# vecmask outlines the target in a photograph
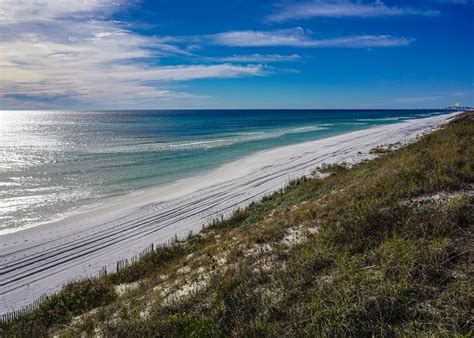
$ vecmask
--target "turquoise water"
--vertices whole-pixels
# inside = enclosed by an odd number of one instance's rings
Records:
[[[0,111],[0,233],[48,221],[79,208],[93,205],[105,198],[136,192],[207,171],[260,150],[337,135],[378,125],[396,123],[406,119],[419,118],[440,114],[445,112],[424,110],[420,111],[301,110],[198,110],[194,111],[123,111],[79,112],[39,111]]]

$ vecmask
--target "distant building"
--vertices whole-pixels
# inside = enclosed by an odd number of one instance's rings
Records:
[[[446,110],[459,111],[471,110],[474,108],[467,106],[460,106],[462,105],[458,103],[451,106],[443,108]]]

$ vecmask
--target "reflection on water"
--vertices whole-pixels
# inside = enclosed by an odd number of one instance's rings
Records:
[[[100,112],[16,111],[0,111],[0,233],[52,219],[76,208],[94,203],[103,198],[120,195],[151,187],[205,171],[256,151],[356,130],[380,124],[395,123],[403,119],[432,115],[435,111],[293,111],[289,110],[247,111],[134,111]]]

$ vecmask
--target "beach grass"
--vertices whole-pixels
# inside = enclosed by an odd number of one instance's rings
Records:
[[[117,274],[72,283],[55,295],[42,302],[39,307],[11,322],[0,325],[0,336],[58,335],[151,336],[409,336],[472,336],[474,291],[472,252],[473,244],[474,122],[472,113],[466,113],[440,129],[403,148],[389,146],[372,150],[379,157],[350,168],[341,164],[318,169],[328,175],[324,178],[303,178],[293,181],[285,188],[242,210],[237,210],[230,218],[214,221],[201,232],[185,240],[157,248]]]

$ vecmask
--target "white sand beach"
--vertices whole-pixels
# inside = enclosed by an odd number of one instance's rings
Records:
[[[310,174],[319,165],[344,162],[355,163],[371,157],[369,150],[379,145],[412,141],[419,135],[431,131],[457,113],[407,121],[354,132],[329,138],[263,151],[234,162],[208,173],[151,190],[145,194],[123,198],[92,210],[71,216],[55,222],[0,236],[0,315],[26,306],[44,294],[51,294],[72,279],[95,275],[105,265],[110,273],[115,271],[117,261],[132,257],[149,245],[166,243],[175,236],[186,237],[190,231],[197,232],[214,218],[228,215],[238,208],[243,207],[284,186],[292,179]]]

